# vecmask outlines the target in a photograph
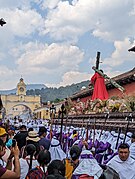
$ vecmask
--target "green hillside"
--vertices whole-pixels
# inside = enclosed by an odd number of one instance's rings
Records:
[[[89,84],[89,79],[88,81],[84,81],[80,83],[70,85],[70,86],[55,88],[46,88],[38,89],[32,90],[34,89],[28,90],[27,91],[27,95],[41,95],[41,99],[43,103],[47,103],[45,102],[50,101],[58,102],[65,98],[66,98],[74,94],[75,93],[79,92],[84,85],[87,88]]]

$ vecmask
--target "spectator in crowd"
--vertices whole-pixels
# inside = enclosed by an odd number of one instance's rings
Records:
[[[47,175],[47,166],[50,162],[51,160],[51,156],[49,151],[47,150],[43,150],[39,152],[38,158],[37,160],[39,164],[40,165],[36,167],[29,171],[26,177],[26,179],[32,179],[37,178],[38,175],[38,179],[42,178],[40,179],[42,179],[46,177]]]
[[[35,131],[30,131],[28,134],[28,135],[26,139],[26,144],[29,145],[27,144],[32,144],[36,147],[36,151],[35,155],[36,159],[38,155],[40,150],[39,141],[40,139],[37,132]],[[43,148],[42,147],[42,149],[43,149]]]
[[[3,142],[5,145],[7,141],[7,137],[8,135],[6,131],[3,127],[0,127],[0,138]],[[11,152],[9,148],[6,146],[5,149],[5,153],[2,158],[3,158],[3,159],[6,163],[9,157]]]
[[[19,155],[19,150],[17,144],[16,146],[12,148],[12,150],[11,154],[12,154],[9,159],[8,159],[6,168],[1,165],[0,166],[0,179],[8,179],[6,178],[16,179],[20,178],[20,170]],[[2,157],[5,153],[5,146],[4,142],[0,139],[0,158],[2,161]],[[14,157],[14,169],[13,171],[9,169],[13,168],[12,167],[12,157]]]
[[[60,160],[53,160],[49,165],[47,171],[48,171],[48,175],[52,175],[50,174],[56,175],[60,175],[64,177],[65,177],[65,167],[64,163]]]
[[[20,179],[24,179],[26,176],[29,170],[36,167],[37,165],[38,167],[38,163],[36,159],[36,155],[34,155],[38,152],[36,152],[36,148],[33,144],[29,144],[24,147],[23,157],[19,159],[20,163],[21,170],[21,174]]]
[[[11,125],[8,129],[8,133],[7,131],[8,135],[8,140],[6,144],[6,145],[9,149],[12,145],[12,141],[15,133],[15,128],[12,126]]]
[[[81,149],[77,146],[79,145],[73,145],[70,150],[70,158],[65,158],[63,161],[65,165],[66,169],[66,174],[65,175],[66,179],[71,179],[72,175],[73,172],[78,165],[79,163],[79,157],[81,153]]]
[[[25,125],[21,125],[23,126],[20,126],[19,131],[14,137],[14,139],[16,139],[19,149],[20,151],[22,147],[26,145],[26,138],[28,134],[28,133],[27,129]]]
[[[110,160],[107,164],[108,166],[112,168],[119,174],[120,178],[121,179],[131,179],[135,178],[135,160],[130,157],[129,155],[130,153],[128,144],[123,143],[119,145],[118,150],[118,155],[117,155]]]
[[[49,149],[51,142],[50,140],[46,138],[47,133],[47,129],[43,126],[42,126],[39,128],[39,132],[38,133],[40,138],[39,143],[39,145],[44,147],[44,149],[49,150]]]

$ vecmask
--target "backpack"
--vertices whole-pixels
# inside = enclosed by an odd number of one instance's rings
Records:
[[[34,168],[29,171],[25,178],[26,179],[45,179],[45,178],[47,175],[47,173],[44,173],[40,167],[38,166]]]

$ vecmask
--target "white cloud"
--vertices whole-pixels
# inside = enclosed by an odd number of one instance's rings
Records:
[[[16,87],[16,80],[15,82],[17,74],[16,70],[12,70],[5,66],[6,65],[1,65],[0,68],[0,74],[1,78],[0,81],[1,85],[1,89],[9,89],[9,85],[11,90],[13,88]]]
[[[18,47],[14,48],[10,51],[11,54],[15,54],[14,57],[16,60],[16,66],[15,70],[11,70],[13,71],[13,73],[12,77],[16,76],[16,77],[20,78],[21,75],[28,81],[31,83],[43,83],[45,84],[50,82],[52,83],[56,83],[54,82],[60,83],[57,81],[62,81],[62,76],[67,72],[70,70],[74,71],[78,71],[80,63],[83,61],[83,57],[84,53],[76,46],[63,44],[56,44],[54,43],[49,45],[36,42],[34,42],[36,43],[30,42],[26,44],[20,44],[20,47],[18,44]]]
[[[56,9],[49,12],[47,17],[45,21],[45,29],[44,34],[49,33],[52,38],[58,40],[71,40],[76,41],[80,35],[81,35],[86,32],[90,31],[95,36],[109,41],[113,41],[115,39],[121,40],[126,37],[133,35],[134,35],[135,28],[134,17],[135,19],[134,8],[134,4],[135,4],[134,0],[129,0],[131,1],[126,0],[122,3],[121,4],[121,0],[113,0],[115,1],[110,0],[106,1],[107,0],[93,0],[95,1],[87,0],[78,0],[72,5],[69,4],[68,1],[60,2],[59,3],[57,8]]]
[[[34,10],[28,9],[30,10],[21,10],[16,8],[16,9],[13,10],[9,9],[1,9],[0,11],[0,15],[3,16],[7,23],[5,27],[5,31],[7,31],[14,36],[18,36],[23,37],[27,36],[35,32],[37,32],[42,29],[43,20],[40,14],[38,13]]]
[[[29,43],[25,45],[24,50],[24,51],[20,57],[17,61],[17,63],[19,67],[19,69],[23,71],[25,68],[25,72],[31,73],[31,69],[38,71],[44,71],[45,69],[45,73],[52,73],[56,72],[59,73],[59,69],[62,72],[67,71],[70,69],[77,70],[80,62],[83,60],[83,52],[80,51],[78,47],[61,44],[56,44],[54,43],[50,45],[44,45],[39,43],[33,44],[34,43]]]
[[[103,60],[103,64],[107,66],[113,67],[122,65],[125,62],[129,61],[134,62],[134,55],[133,53],[129,53],[128,50],[131,47],[135,44],[135,40],[133,43],[130,42],[128,38],[127,38],[123,41],[116,41],[114,42],[115,50],[112,54],[110,58],[106,58]]]
[[[41,5],[42,8],[45,9],[47,8],[52,9],[56,7],[60,1],[61,0],[43,0],[42,4]]]
[[[65,85],[75,83],[87,78],[90,75],[86,73],[88,63],[95,64],[95,60],[89,53],[88,40],[91,41],[91,36],[94,36],[93,41],[89,44],[94,44],[92,48],[90,45],[90,52],[95,51],[95,43],[97,48],[100,47],[103,40],[108,44],[114,44],[115,50],[111,53],[107,50],[112,51],[107,46],[102,48],[102,49],[106,48],[103,57],[104,55],[102,66],[105,72],[110,75],[117,74],[122,70],[124,65],[129,61],[134,68],[134,53],[129,53],[128,49],[135,45],[135,38],[134,34],[135,30],[135,25],[134,21],[135,17],[135,0],[123,0],[125,1],[117,0],[73,0],[71,5],[68,1],[56,0],[0,0],[0,17],[2,17],[6,20],[7,24],[0,29],[0,42],[1,46],[0,50],[1,74],[3,78],[1,81],[2,88],[15,84],[17,84],[11,81],[18,79],[22,75],[25,77],[26,81],[32,82],[51,83],[56,83],[56,85]],[[90,36],[87,35],[86,44],[85,43],[86,34],[90,33]],[[89,62],[85,57],[90,59]],[[99,42],[95,42],[97,38]],[[83,51],[80,47],[84,48]],[[82,72],[79,72],[80,68]]]

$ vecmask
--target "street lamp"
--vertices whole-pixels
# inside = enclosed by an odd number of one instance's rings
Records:
[[[53,103],[52,106],[50,108],[50,121],[51,119],[50,124],[50,139],[52,139],[52,129],[53,119],[55,116],[56,110],[56,108]]]
[[[55,116],[56,110],[56,108],[53,103],[52,106],[50,108],[50,117],[52,120]]]

